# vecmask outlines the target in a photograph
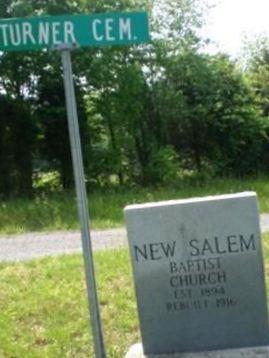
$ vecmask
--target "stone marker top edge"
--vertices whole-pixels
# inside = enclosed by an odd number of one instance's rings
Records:
[[[166,201],[150,202],[142,204],[136,204],[128,205],[124,208],[124,212],[141,209],[158,208],[158,207],[171,206],[182,204],[192,204],[194,203],[216,201],[231,199],[236,199],[249,197],[249,198],[253,197],[257,197],[256,192],[252,191],[248,191],[244,192],[229,194],[224,194],[212,196],[201,197],[197,197],[185,199],[169,200]]]

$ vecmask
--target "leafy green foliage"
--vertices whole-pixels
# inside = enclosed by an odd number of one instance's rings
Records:
[[[34,16],[46,14],[80,13],[149,10],[152,40],[149,44],[143,46],[95,48],[79,49],[72,54],[74,75],[87,183],[89,187],[116,184],[158,184],[175,182],[186,173],[203,177],[218,176],[244,176],[268,171],[268,82],[269,74],[267,43],[262,41],[252,53],[247,77],[226,55],[206,55],[200,52],[202,42],[196,31],[202,26],[207,5],[204,0],[174,0],[170,2],[159,0],[153,3],[148,0],[93,1],[11,0],[1,6],[0,11],[3,17],[22,16]],[[43,173],[58,171],[60,179],[59,188],[70,189],[73,184],[60,55],[52,52],[43,51],[39,52],[0,54],[0,84],[3,99],[7,102],[25,103],[29,116],[28,123],[38,123],[38,132],[35,126],[25,125],[29,134],[26,139],[27,145],[27,179],[32,174],[42,177]],[[12,115],[12,134],[9,138],[10,145],[5,147],[3,138],[1,144],[2,156],[15,156],[15,134],[21,133],[20,110],[15,110]],[[20,166],[15,170],[11,169],[14,180],[0,188],[1,196],[20,193],[18,182],[24,167]],[[2,123],[10,121],[6,117]]]
[[[172,146],[166,146],[168,147],[163,147],[158,150],[154,150],[151,155],[149,163],[147,167],[147,178],[149,182],[169,184],[174,182],[178,178],[179,166],[178,156]]]

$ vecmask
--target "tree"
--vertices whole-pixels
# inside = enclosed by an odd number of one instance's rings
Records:
[[[41,129],[43,134],[40,140],[40,152],[41,156],[48,163],[48,169],[55,169],[59,171],[62,185],[64,189],[70,189],[73,185],[73,176],[67,119],[63,81],[61,73],[60,56],[51,53],[49,64],[40,71],[37,89],[37,97],[35,101],[35,110],[40,122]],[[80,87],[76,84],[76,91],[78,114],[81,132],[82,143],[89,139],[89,135],[87,131],[86,109],[83,97],[84,93]]]
[[[247,79],[249,80],[250,84],[253,89],[256,103],[259,105],[262,110],[263,115],[268,118],[269,114],[269,82],[268,84],[269,76],[269,43],[266,38],[260,37],[254,42],[249,42],[245,45],[247,49],[244,56],[245,58],[246,66],[245,70]]]
[[[212,174],[241,175],[252,173],[262,168],[262,154],[266,139],[265,132],[265,125],[260,116],[258,108],[255,104],[249,87],[244,79],[243,75],[227,57],[219,55],[215,56],[202,55],[193,50],[170,56],[166,64],[163,74],[155,84],[159,88],[158,92],[159,113],[163,123],[162,128],[165,128],[166,143],[175,148],[183,163],[190,169],[195,168],[198,172],[210,170]]]
[[[74,75],[87,180],[91,184],[105,185],[116,177],[118,183],[152,184],[174,180],[186,169],[193,172],[223,175],[244,175],[264,168],[268,129],[265,119],[269,114],[266,81],[267,72],[266,55],[261,65],[255,65],[247,83],[241,72],[229,58],[221,55],[213,56],[203,54],[199,51],[202,42],[197,33],[203,22],[206,2],[202,0],[157,0],[154,4],[148,0],[121,0],[116,2],[108,0],[89,1],[16,0],[8,1],[0,9],[3,16],[33,16],[40,14],[84,13],[149,9],[153,39],[149,44],[141,46],[96,48],[79,49],[72,54]],[[4,54],[0,55],[0,85],[5,103],[22,103],[27,119],[29,133],[27,141],[29,162],[35,157],[35,170],[59,170],[63,188],[72,188],[72,174],[60,56],[58,52],[42,51],[38,52]],[[12,136],[6,141],[4,134],[1,141],[10,153],[10,157],[15,158],[16,146],[10,143],[16,138]],[[21,133],[20,111],[12,113],[14,133]],[[19,178],[18,168],[13,158],[5,172],[13,171],[14,177]],[[34,125],[36,117],[39,124],[39,132],[37,137]],[[256,93],[250,91],[250,82]],[[14,185],[10,181],[5,187]],[[3,134],[8,132],[3,126]],[[264,111],[262,117],[259,107]],[[8,123],[5,118],[3,125]]]
[[[3,198],[19,195],[24,196],[30,196],[32,193],[32,176],[35,138],[37,134],[37,127],[33,117],[28,106],[20,100],[16,99],[12,99],[7,96],[1,95],[0,100],[1,111],[0,114],[0,170],[1,174],[0,183],[0,196]]]

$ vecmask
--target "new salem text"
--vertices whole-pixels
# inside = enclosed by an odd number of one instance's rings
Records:
[[[148,29],[148,21],[146,12],[135,12],[130,13],[110,13],[87,15],[65,15],[59,16],[13,19],[4,19],[0,20],[0,51],[12,51],[35,50],[45,48],[53,48],[63,44],[75,44],[79,46],[93,46],[123,44],[131,44],[147,42],[149,40]]]

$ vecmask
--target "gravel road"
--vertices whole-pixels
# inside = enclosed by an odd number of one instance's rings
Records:
[[[72,232],[58,231],[60,232],[40,233],[30,233],[12,236],[0,237],[0,262],[9,261],[19,261],[28,260],[45,256],[54,255],[67,254],[81,252],[81,241],[79,232]],[[127,238],[125,228],[118,228],[120,229],[98,230],[92,230],[91,234],[94,251],[95,250],[116,249],[122,247],[127,246]],[[261,214],[261,224],[262,232],[269,231],[269,214]]]
[[[0,237],[0,261],[21,261],[52,255],[67,254],[81,252],[81,241],[80,232],[58,231],[59,232],[41,233],[30,233],[4,237]],[[93,250],[103,250],[123,247],[127,245],[127,240],[126,231],[122,228],[118,229],[100,230],[92,230],[91,234]]]

